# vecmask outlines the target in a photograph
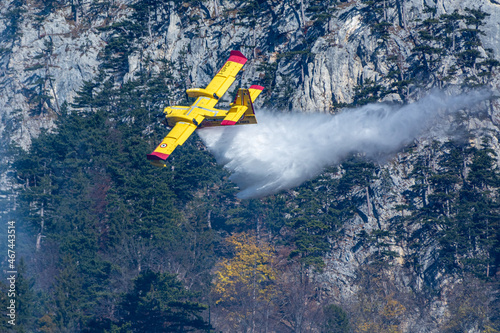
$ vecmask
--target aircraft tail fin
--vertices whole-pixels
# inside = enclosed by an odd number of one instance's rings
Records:
[[[222,122],[221,125],[249,124],[253,124],[257,123],[253,106],[253,102],[257,98],[264,88],[253,84],[250,88],[246,89],[240,88],[234,101],[227,115]]]
[[[247,109],[239,123],[244,124],[255,124],[258,122],[257,121],[253,106],[253,103],[261,93],[263,91],[264,87],[257,85],[252,85],[248,90],[248,91],[250,95],[250,102],[251,106],[247,108]]]

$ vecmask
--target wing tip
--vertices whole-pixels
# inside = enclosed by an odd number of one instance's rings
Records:
[[[230,52],[230,56],[228,60],[228,61],[237,62],[235,63],[245,64],[247,60],[247,58],[239,51],[233,50]]]
[[[249,87],[249,89],[253,89],[260,90],[260,91],[264,90],[264,87],[259,85],[253,85]]]
[[[156,152],[152,152],[151,154],[147,154],[147,159],[151,161],[156,161],[163,160],[163,161],[167,159],[169,156],[169,154],[167,154]]]
[[[236,121],[225,120],[224,119],[221,123],[222,126],[226,126],[235,125],[236,123]]]

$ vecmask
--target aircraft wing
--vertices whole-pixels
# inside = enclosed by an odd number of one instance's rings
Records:
[[[147,155],[147,159],[153,164],[157,166],[165,166],[165,162],[164,162],[177,146],[182,145],[189,137],[195,130],[197,126],[191,123],[185,122],[177,122],[177,123],[152,153]]]
[[[207,95],[213,96],[207,106],[209,107],[213,107],[217,104],[218,100],[222,97],[232,84],[235,80],[236,76],[243,66],[247,61],[247,58],[240,52],[234,50],[230,52],[230,56],[224,65],[215,76],[203,91]]]

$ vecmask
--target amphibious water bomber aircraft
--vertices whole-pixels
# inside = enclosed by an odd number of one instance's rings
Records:
[[[193,132],[198,128],[217,126],[224,126],[244,124],[253,124],[257,123],[253,107],[253,102],[257,98],[264,88],[255,84],[246,89],[240,88],[233,103],[230,104],[230,110],[225,110],[215,109],[214,107],[222,96],[229,88],[234,81],[237,74],[242,68],[248,59],[240,52],[234,50],[230,52],[230,57],[205,89],[197,88],[186,90],[188,96],[197,98],[195,102],[190,106],[170,106],[165,108],[163,112],[166,118],[163,122],[172,128],[171,130],[159,145],[152,153],[147,155],[147,158],[153,165],[161,167],[165,166],[165,161],[177,146],[182,145]]]

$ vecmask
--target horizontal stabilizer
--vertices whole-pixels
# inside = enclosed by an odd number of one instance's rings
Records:
[[[253,102],[260,94],[264,88],[261,86],[256,85],[252,85],[249,89],[239,89],[236,97],[234,101],[231,106],[231,108],[221,124],[222,125],[249,124],[253,124],[257,123],[255,115],[253,106]]]
[[[250,94],[251,100],[253,103],[256,99],[260,94],[263,91],[264,87],[257,85],[253,85],[248,89]]]
[[[231,105],[231,108],[222,122],[221,125],[225,126],[228,125],[235,125],[239,121],[246,111],[251,109],[253,113],[253,106],[249,89],[244,89],[240,88],[234,101]]]
[[[228,113],[221,123],[222,126],[233,125],[235,125],[240,119],[248,108],[247,106],[234,105],[228,112]]]

